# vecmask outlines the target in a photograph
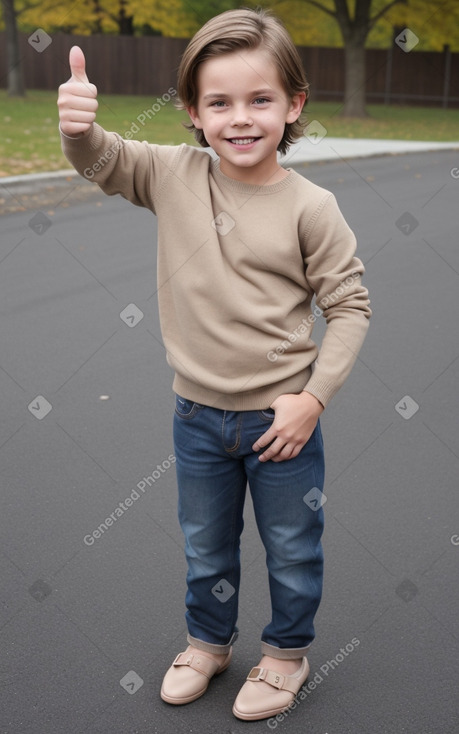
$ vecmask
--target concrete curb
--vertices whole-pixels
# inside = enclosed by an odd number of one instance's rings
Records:
[[[77,177],[81,178],[77,172],[73,169],[58,170],[60,171],[27,174],[5,177],[0,177],[0,185],[7,186],[12,186],[24,184],[26,185],[39,182],[53,181],[55,179],[60,180],[69,177]]]

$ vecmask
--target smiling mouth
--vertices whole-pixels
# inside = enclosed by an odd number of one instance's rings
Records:
[[[228,139],[230,143],[237,145],[248,145],[253,143],[260,138],[256,137],[248,137],[246,138],[234,138]]]

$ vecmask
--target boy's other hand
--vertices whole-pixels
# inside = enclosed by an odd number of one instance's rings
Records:
[[[71,75],[70,79],[59,87],[59,94],[57,103],[59,108],[60,127],[63,134],[70,137],[79,137],[89,131],[95,119],[98,106],[97,98],[97,90],[94,84],[90,83],[86,74],[84,53],[77,45],[70,49],[69,60]]]
[[[275,412],[274,421],[268,430],[253,444],[252,449],[258,451],[268,445],[268,447],[258,458],[263,462],[270,460],[278,462],[294,458],[298,455],[311,436],[317,424],[318,419],[324,408],[318,399],[304,390],[301,394],[285,394],[278,397],[270,406]]]

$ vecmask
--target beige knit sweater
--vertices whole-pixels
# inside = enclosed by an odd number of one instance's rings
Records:
[[[175,371],[174,391],[190,400],[222,409],[251,410],[267,408],[280,394],[309,391],[326,406],[348,376],[364,339],[371,314],[367,290],[361,285],[362,263],[355,256],[355,237],[343,218],[333,195],[291,170],[288,176],[274,185],[258,186],[242,183],[224,176],[215,160],[204,151],[190,146],[158,146],[122,138],[94,124],[89,134],[77,139],[62,137],[63,152],[79,173],[96,182],[109,196],[118,193],[136,205],[147,207],[158,216],[158,294],[161,328],[168,361]],[[328,323],[319,353],[311,337],[313,324],[322,313]],[[315,294],[316,305],[310,305]]]

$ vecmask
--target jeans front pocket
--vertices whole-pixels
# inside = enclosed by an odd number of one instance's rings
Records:
[[[269,408],[262,410],[258,410],[257,413],[258,416],[263,422],[268,423],[272,423],[274,419],[275,415],[275,411],[271,408]]]
[[[202,405],[177,395],[176,394],[176,399],[175,414],[179,417],[183,419],[188,420],[192,419],[204,406]]]

